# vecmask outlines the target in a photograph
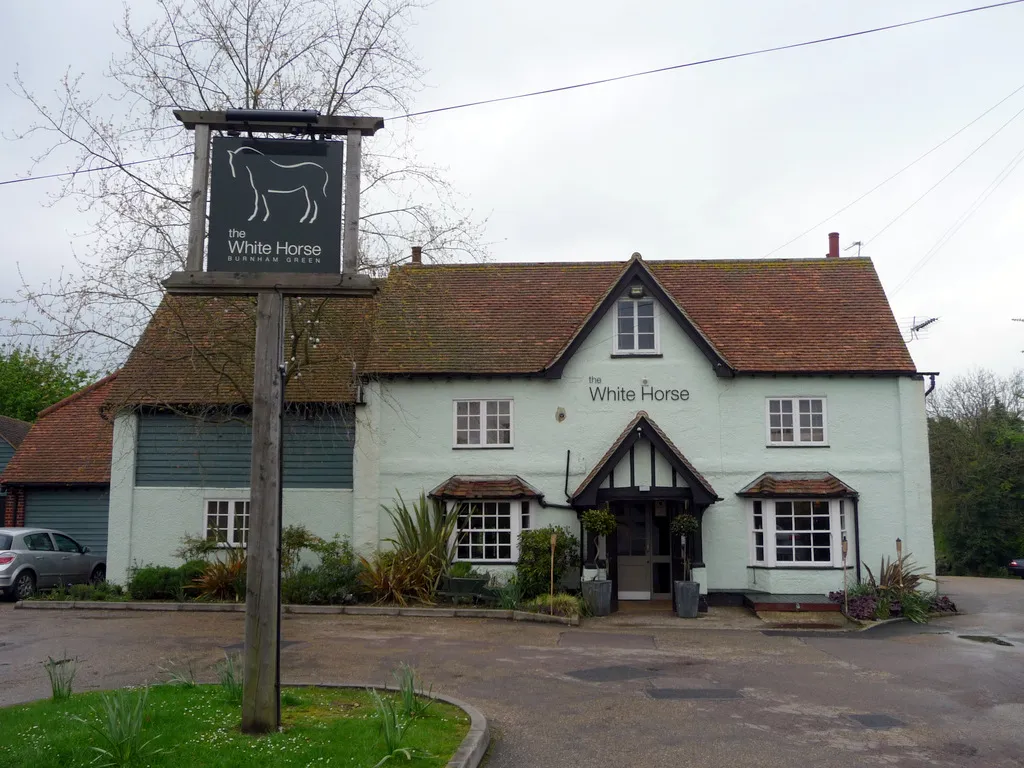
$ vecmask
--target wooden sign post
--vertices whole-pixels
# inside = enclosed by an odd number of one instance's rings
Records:
[[[191,201],[189,245],[185,272],[175,272],[162,284],[170,294],[257,296],[252,405],[252,447],[243,674],[242,731],[250,734],[276,731],[280,726],[280,566],[282,474],[282,428],[285,376],[283,361],[284,303],[287,296],[355,297],[373,296],[377,285],[367,276],[357,274],[361,138],[383,128],[382,118],[326,116],[307,111],[231,110],[224,112],[175,111],[175,116],[196,135]],[[295,173],[293,165],[268,161],[272,143],[274,149],[317,156],[300,167],[321,169],[314,182],[297,176],[288,181],[306,196],[273,195],[275,210],[249,211],[238,202],[252,200],[266,208],[267,198],[231,190],[231,184],[256,184],[254,172],[239,174],[235,165],[262,163],[261,173]],[[303,256],[335,252],[342,233],[340,199],[317,201],[313,219],[338,220],[337,231],[321,228],[316,237],[305,223],[311,212],[310,189],[328,189],[326,178],[343,170],[323,160],[333,149],[322,140],[332,136],[346,138],[346,170],[344,196],[344,238],[341,243],[342,272],[326,258],[301,272],[292,266],[311,262],[292,258],[299,239]],[[213,168],[229,169],[222,174],[226,191],[219,202],[216,182],[210,211],[217,215],[217,230],[232,242],[216,241],[218,260],[260,265],[261,271],[203,271],[209,180],[211,133],[215,131],[231,134],[214,142]],[[294,138],[283,147],[281,141],[254,138],[254,134],[286,135]],[[244,131],[249,137],[240,150],[237,136]],[[255,222],[271,222],[257,236]],[[305,216],[297,215],[293,206],[305,204]],[[279,225],[284,236],[274,235]]]

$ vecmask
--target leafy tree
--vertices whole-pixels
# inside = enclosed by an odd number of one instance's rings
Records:
[[[1024,551],[1024,397],[1020,373],[1002,381],[989,372],[979,371],[954,380],[931,405],[932,414],[929,422],[933,499],[933,515],[938,555],[953,573],[991,575],[1003,573],[1007,562]]]
[[[9,345],[0,348],[0,414],[25,421],[34,421],[40,411],[79,390],[94,378],[90,372],[82,368],[80,359],[63,357],[53,352],[41,352],[29,346]]]
[[[72,199],[93,217],[89,245],[75,267],[48,285],[22,287],[18,300],[24,312],[18,332],[48,334],[65,348],[73,348],[112,365],[119,362],[149,320],[162,295],[160,281],[184,266],[188,231],[193,136],[172,115],[174,109],[221,110],[228,108],[315,109],[326,115],[400,115],[408,112],[424,73],[404,36],[421,4],[416,0],[150,0],[129,5],[116,29],[123,45],[114,53],[102,84],[82,75],[65,75],[53,98],[38,96],[17,72],[13,90],[34,108],[39,119],[16,136],[43,136],[49,145],[39,158],[63,159],[71,171],[89,171],[68,178],[55,197]],[[408,120],[396,120],[364,146],[360,248],[361,270],[376,271],[409,257],[409,245],[421,245],[426,259],[443,260],[456,254],[482,258],[478,224],[458,206],[456,196],[439,169],[417,162]],[[158,156],[162,162],[135,163]]]

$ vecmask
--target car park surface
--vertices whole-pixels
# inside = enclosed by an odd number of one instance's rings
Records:
[[[966,613],[919,625],[899,622],[861,633],[701,629],[700,620],[679,622],[680,629],[612,626],[602,620],[589,620],[579,627],[478,620],[345,616],[287,616],[283,622],[282,679],[292,682],[386,682],[397,663],[410,662],[435,689],[466,700],[485,711],[494,733],[489,767],[597,765],[636,766],[844,766],[974,766],[992,768],[1019,766],[1024,744],[1024,584],[1020,580],[942,578],[942,587]],[[212,665],[243,642],[242,614],[78,611],[18,611],[8,604],[0,607],[0,703],[8,704],[48,695],[48,683],[39,661],[65,654],[81,660],[77,683],[83,690],[166,680],[161,670],[194,658],[206,680],[215,680]]]

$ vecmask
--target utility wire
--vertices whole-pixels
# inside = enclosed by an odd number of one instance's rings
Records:
[[[934,21],[1022,3],[1024,0],[1006,0],[1000,2],[888,25],[816,39],[694,61],[590,81],[501,97],[476,101],[393,116],[385,120],[397,120],[490,104],[504,102],[567,91],[682,69],[832,42]],[[31,181],[63,177],[171,159],[188,153],[153,158],[126,163],[53,174],[0,181],[0,186]]]
[[[961,15],[1017,4],[1024,0],[1007,0],[1001,2],[863,30],[816,39],[694,61],[590,81],[501,97],[481,100],[450,106],[419,111],[395,116],[387,119],[397,120],[484,105],[567,91],[655,74],[714,63],[805,47],[881,32]]]
[[[128,162],[81,169],[75,171],[56,173],[38,176],[31,176],[0,181],[0,186],[33,181],[71,176],[106,170],[129,167],[138,165],[192,155],[193,151],[187,151],[170,155]]]
[[[917,263],[916,262],[909,272],[890,294],[894,296],[908,284],[917,273],[945,246],[1009,176],[1014,172],[1024,159],[1024,149],[1022,149],[1000,171],[986,189],[982,191],[968,207],[940,237]]]
[[[972,126],[1018,93],[1024,89],[1024,83],[1013,91],[958,130],[876,185],[793,238],[765,254],[762,258],[767,258],[813,232],[826,223],[855,205],[911,168]]]
[[[940,185],[1011,123],[1024,113],[1023,107],[985,139],[966,156],[915,200],[871,237],[864,242],[865,246],[874,241]]]

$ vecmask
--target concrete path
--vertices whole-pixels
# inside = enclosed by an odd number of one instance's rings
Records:
[[[823,637],[820,633],[765,634],[757,630],[681,629],[603,626],[597,621],[575,628],[502,622],[339,616],[287,618],[284,625],[283,677],[296,681],[384,680],[401,660],[413,664],[436,689],[468,700],[486,712],[494,730],[492,768],[528,766],[738,766],[972,766],[998,768],[1022,765],[1024,740],[1024,582],[950,578],[942,587],[973,613],[921,627],[901,623],[870,632]],[[159,667],[192,657],[202,665],[206,676],[225,648],[241,641],[242,616],[230,614],[32,612],[0,607],[0,705],[48,695],[42,659],[65,652],[81,657],[81,687],[98,688],[160,680]],[[998,637],[1010,646],[963,639],[964,634]],[[866,723],[898,726],[870,729],[853,718],[868,715]]]

